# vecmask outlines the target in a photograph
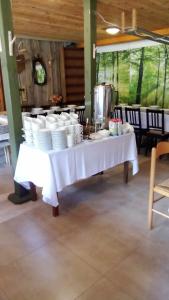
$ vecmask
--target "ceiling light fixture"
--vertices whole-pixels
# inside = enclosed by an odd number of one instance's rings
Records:
[[[107,24],[107,27],[105,29],[108,34],[114,35],[120,32],[120,29],[117,25],[107,21],[105,19],[99,12],[95,11],[94,10],[95,15],[99,16],[102,21],[106,24]]]
[[[106,31],[108,34],[115,35],[119,33],[120,32],[120,28],[116,26],[110,26],[112,27],[108,27],[107,26]]]

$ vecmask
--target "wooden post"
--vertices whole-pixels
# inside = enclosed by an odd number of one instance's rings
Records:
[[[3,83],[4,87],[5,101],[7,110],[9,127],[10,138],[11,150],[11,155],[13,171],[14,172],[16,165],[19,148],[19,146],[22,140],[21,127],[22,129],[21,107],[20,103],[19,88],[16,65],[16,60],[15,56],[9,54],[9,48],[8,33],[13,31],[12,19],[11,6],[11,0],[0,0],[0,35],[2,50],[1,48],[0,54],[2,71]],[[8,196],[8,198],[13,202],[19,204],[27,201],[31,199],[31,193],[30,193],[22,187],[15,182],[15,193]]]
[[[96,81],[96,62],[95,55],[96,33],[96,13],[95,15],[96,7],[96,0],[85,0],[83,1],[84,9],[84,52],[85,74],[85,104],[86,106],[85,115],[91,119],[93,114],[93,103],[94,89],[93,91]]]
[[[12,163],[13,169],[15,169],[18,153],[18,151],[22,136],[21,133],[22,124],[20,103],[19,88],[17,76],[16,63],[16,57],[9,55],[8,35],[8,31],[13,32],[12,23],[11,7],[10,0],[0,0],[0,34],[2,46],[2,51],[0,54],[3,80],[5,99],[8,117],[9,127],[10,139],[11,147]]]

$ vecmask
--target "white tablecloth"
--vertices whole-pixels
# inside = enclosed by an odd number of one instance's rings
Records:
[[[102,171],[127,161],[131,161],[133,165],[133,175],[138,172],[138,165],[136,143],[134,134],[130,133],[119,137],[109,137],[102,140],[92,141],[86,141],[72,148],[68,148],[58,152],[54,151],[44,152],[29,146],[25,144],[21,144],[16,169],[14,179],[17,182],[22,184],[27,188],[29,188],[29,182],[33,182],[37,186],[42,188],[43,201],[53,206],[58,206],[57,192],[60,192],[66,186],[74,183],[79,180],[87,178]]]
[[[0,141],[9,140],[9,133],[4,133],[6,134],[0,134]]]

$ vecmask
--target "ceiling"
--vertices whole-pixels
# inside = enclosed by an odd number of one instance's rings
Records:
[[[49,39],[64,40],[79,42],[83,42],[83,0],[12,0],[12,8],[14,28],[15,34],[20,36]],[[121,13],[124,10],[126,14],[126,25],[131,26],[131,14],[132,8],[136,8],[137,12],[137,26],[152,31],[165,28],[169,28],[169,0],[97,0],[97,11],[102,14],[107,21],[120,25]],[[105,25],[101,19],[97,16],[97,41],[111,37],[104,32]]]

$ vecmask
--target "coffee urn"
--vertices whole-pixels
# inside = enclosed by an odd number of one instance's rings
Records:
[[[94,120],[95,128],[103,129],[108,127],[108,123],[110,115],[110,112],[113,111],[114,104],[113,97],[113,93],[114,89],[112,85],[103,83],[104,84],[102,84],[95,86],[94,91]]]

